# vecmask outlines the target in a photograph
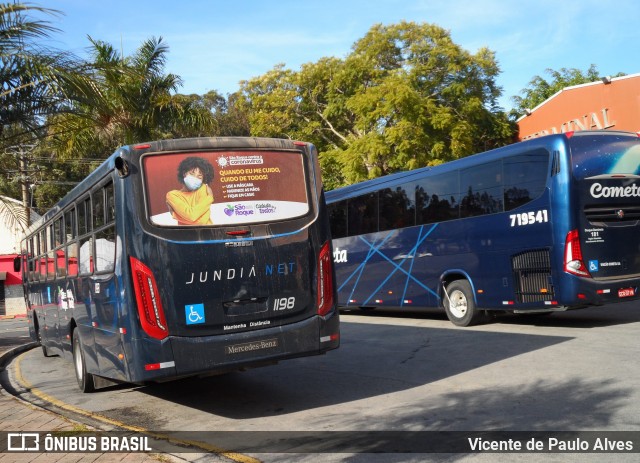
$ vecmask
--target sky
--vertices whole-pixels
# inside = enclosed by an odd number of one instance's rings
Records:
[[[60,11],[61,15],[45,17],[59,31],[52,34],[47,45],[88,58],[89,37],[109,43],[129,56],[147,39],[159,36],[170,47],[165,72],[179,75],[184,82],[178,93],[203,94],[213,89],[225,96],[239,89],[239,82],[264,74],[279,64],[297,72],[304,63],[316,62],[323,57],[345,58],[356,41],[363,37],[374,24],[391,25],[404,20],[420,23],[433,23],[449,31],[454,42],[472,54],[485,46],[494,52],[501,70],[497,83],[504,90],[499,102],[506,111],[513,106],[512,96],[521,94],[535,75],[550,79],[547,69],[576,68],[585,72],[594,63],[601,75],[640,73],[640,3],[635,0],[598,1],[588,0],[223,0],[28,0],[32,4]]]

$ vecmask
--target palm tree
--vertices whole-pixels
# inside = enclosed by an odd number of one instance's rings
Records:
[[[120,145],[171,137],[188,127],[191,132],[208,133],[215,127],[212,113],[201,106],[174,94],[182,84],[180,77],[174,74],[164,74],[168,48],[161,38],[152,38],[145,41],[131,57],[122,57],[112,45],[89,38],[92,48],[95,91],[84,99],[76,99],[71,111],[52,119],[51,141],[53,148],[64,158],[106,157]]]
[[[37,39],[46,39],[55,29],[46,21],[29,19],[27,13],[37,12],[55,16],[59,11],[20,3],[0,3],[0,147],[4,155],[10,147],[33,141],[45,117],[59,109],[65,93],[62,89],[69,88],[66,84],[74,81],[73,59],[70,55],[54,51],[37,45]],[[11,229],[18,225],[22,227],[29,224],[29,211],[26,192],[27,185],[23,180],[22,185],[23,204],[21,209],[0,198],[0,220]],[[0,193],[8,188],[5,184],[0,186]],[[82,84],[72,84],[76,88],[81,88]],[[6,170],[6,165],[1,165],[2,170]]]
[[[121,144],[175,136],[181,133],[208,134],[214,127],[214,117],[207,108],[173,94],[182,83],[178,75],[163,73],[168,48],[161,38],[146,40],[132,57],[123,57],[109,44],[91,39],[94,62],[86,63],[70,54],[52,50],[37,44],[35,40],[47,38],[48,34],[56,30],[45,21],[31,20],[26,14],[34,12],[55,15],[58,11],[20,3],[0,5],[0,144],[0,169],[5,171],[15,169],[23,175],[25,168],[9,151],[9,147],[35,143],[41,155],[53,160],[81,159],[73,169],[80,176],[86,175],[87,159],[102,160]],[[0,218],[12,228],[18,223],[29,223],[29,179],[22,175],[21,185],[8,181],[3,174],[0,178],[0,194],[22,195],[25,214],[16,216],[15,208],[4,208]]]

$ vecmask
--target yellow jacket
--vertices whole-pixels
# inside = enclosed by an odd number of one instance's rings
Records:
[[[210,207],[213,202],[213,196],[207,194],[208,185],[203,184],[200,188],[194,191],[173,190],[168,192],[166,196],[166,201],[170,208],[172,216],[177,220],[179,225],[208,225],[212,224],[210,216]]]

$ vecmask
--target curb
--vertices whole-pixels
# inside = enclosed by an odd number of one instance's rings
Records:
[[[87,427],[99,432],[104,430],[92,423],[88,423],[74,416],[70,416],[35,403],[30,402],[19,396],[14,395],[6,389],[0,383],[0,395],[11,398],[16,400],[25,406],[34,408],[44,413],[48,413],[56,416],[66,421]],[[23,345],[17,346],[0,353],[0,374],[5,372],[8,365],[19,355],[41,345],[37,342],[31,341]],[[260,462],[252,457],[236,459],[231,456],[220,453],[218,449],[212,450],[207,449],[198,444],[194,445],[187,441],[185,444],[196,449],[200,449],[205,453],[211,452],[220,459],[210,461],[218,461],[247,463]],[[145,454],[149,457],[160,462],[182,462],[197,461],[186,458],[179,452],[156,453],[154,452]],[[161,436],[159,438],[171,443],[171,441]],[[147,431],[139,431],[149,435],[154,436]],[[124,461],[129,461],[126,456]],[[128,429],[122,428],[123,432]],[[235,455],[235,451],[230,453]],[[193,455],[199,455],[197,452]]]
[[[10,362],[13,358],[22,353],[32,349],[40,345],[36,342],[32,341],[27,343],[13,348],[1,353],[0,356],[0,371],[4,371],[6,367]]]
[[[178,456],[170,453],[154,453],[127,454],[123,460],[119,452],[112,458],[108,453],[90,453],[91,460],[86,461],[103,461],[103,455],[106,455],[106,462],[119,461],[135,461],[135,459],[143,459],[145,462],[151,460],[162,462],[181,462],[186,460]],[[96,432],[100,430],[79,420],[30,402],[19,396],[14,395],[10,392],[0,385],[0,395],[9,398],[16,400],[25,407],[33,409],[40,413],[56,417],[72,425],[75,424],[86,427]],[[39,346],[40,343],[31,341],[26,344],[18,346],[0,353],[0,373],[5,373],[7,365],[16,358],[20,354]],[[69,454],[73,457],[73,461],[84,461],[83,454],[75,453]],[[69,455],[65,455],[60,459],[55,461],[67,461],[65,458]],[[51,419],[47,417],[47,422]]]
[[[0,320],[7,319],[26,318],[26,314],[14,314],[12,315],[2,315],[0,316]]]

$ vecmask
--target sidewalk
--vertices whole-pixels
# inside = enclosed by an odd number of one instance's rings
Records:
[[[14,397],[0,387],[0,432],[37,432],[74,431],[91,429],[86,425],[73,421],[62,416],[35,406]],[[163,462],[174,462],[181,461],[171,455],[136,453],[67,453],[5,452],[0,454],[0,462],[9,462],[86,463],[95,462],[99,463],[134,462],[154,463]],[[0,346],[0,372],[3,371],[12,358],[29,349],[32,343],[28,343],[21,346]]]

